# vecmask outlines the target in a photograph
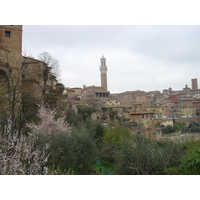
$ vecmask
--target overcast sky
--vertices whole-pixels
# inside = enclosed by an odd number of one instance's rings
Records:
[[[147,26],[129,25],[46,25],[25,25],[23,28],[23,50],[29,52],[36,57],[40,53],[44,51],[48,52],[60,62],[61,82],[67,87],[82,87],[84,84],[88,86],[93,85],[100,86],[100,73],[99,69],[100,63],[100,59],[104,53],[108,70],[107,76],[108,78],[108,90],[112,93],[138,90],[149,91],[166,89],[170,87],[174,90],[181,90],[187,83],[190,88],[192,78],[200,79],[200,26],[177,26],[159,25],[155,26],[151,25]]]

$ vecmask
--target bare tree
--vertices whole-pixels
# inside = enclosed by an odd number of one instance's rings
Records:
[[[49,68],[50,66],[53,76],[54,74],[57,78],[57,80],[60,76],[60,71],[59,67],[60,67],[58,60],[51,55],[51,54],[47,52],[43,52],[41,53],[37,56],[39,60],[40,60],[46,63]]]
[[[23,56],[25,57],[34,58],[35,57],[31,51],[32,50],[27,50],[25,47],[22,53]]]
[[[0,98],[0,105],[1,105],[0,109],[5,115],[9,115],[11,118],[12,124],[13,126],[11,130],[13,129],[20,117],[21,102],[22,86],[22,77],[21,60],[21,56],[19,57],[9,54],[7,57],[7,63],[9,63],[7,67],[0,70],[1,74],[0,81],[1,79],[0,90],[1,93]]]

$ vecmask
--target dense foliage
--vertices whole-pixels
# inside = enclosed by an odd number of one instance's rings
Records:
[[[165,133],[172,133],[176,131],[177,129],[177,128],[170,125],[168,125],[162,129],[162,132]]]
[[[200,173],[200,143],[198,142],[193,142],[195,143],[192,143],[185,145],[185,149],[184,153],[181,158],[180,160],[180,164],[178,166],[168,169],[168,171],[170,174],[185,175],[199,175]]]
[[[126,140],[124,142],[121,149],[117,152],[116,163],[116,173],[119,174],[149,175],[154,174],[163,174],[163,170],[166,170],[172,166],[176,166],[179,164],[179,160],[181,156],[182,149],[181,146],[172,142],[158,142],[144,137],[139,135],[132,137],[132,139]]]
[[[21,129],[12,129],[11,121],[6,122],[6,118],[1,120],[0,139],[1,148],[0,153],[0,160],[1,174],[111,174],[134,175],[173,174],[200,174],[200,143],[192,141],[190,143],[184,144],[178,142],[166,141],[157,141],[138,135],[132,135],[130,130],[123,126],[110,124],[110,127],[105,127],[98,121],[93,120],[91,116],[94,111],[90,106],[79,106],[76,111],[69,107],[66,118],[59,116],[55,109],[43,104],[38,104],[34,109],[33,121],[29,122],[31,118],[26,120],[26,128]],[[191,123],[188,128],[198,127],[198,123]],[[170,126],[167,131],[173,131]],[[30,110],[25,115],[29,115]]]
[[[196,122],[191,122],[187,128],[186,127],[186,131],[193,132],[200,132],[200,123]]]

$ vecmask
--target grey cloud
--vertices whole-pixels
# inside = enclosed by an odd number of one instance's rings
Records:
[[[200,58],[197,53],[200,49],[200,26],[142,26],[135,35],[136,37],[132,44],[132,52],[136,53],[151,57],[158,60],[158,59],[163,60],[170,63],[194,62],[199,62]]]

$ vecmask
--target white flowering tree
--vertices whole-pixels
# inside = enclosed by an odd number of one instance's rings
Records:
[[[4,128],[4,132],[0,132],[0,147],[1,145],[0,154],[0,174],[3,175],[15,175],[44,174],[48,174],[48,169],[46,165],[49,155],[47,151],[49,147],[47,143],[43,148],[41,152],[36,148],[35,147],[36,136],[29,133],[28,136],[24,136],[20,134],[20,132],[16,130],[12,131],[12,124],[11,120],[8,120],[8,124]]]
[[[39,107],[38,112],[38,116],[40,120],[41,121],[37,124],[33,123],[28,123],[28,125],[27,125],[30,129],[32,133],[37,134],[41,134],[50,135],[57,132],[62,133],[67,133],[70,137],[71,129],[65,121],[63,117],[56,119],[55,120],[56,111],[54,108],[53,110],[47,107],[43,104],[43,103],[38,105]]]
[[[12,130],[12,121],[9,119],[7,124],[0,133],[0,147],[1,145],[0,154],[0,174],[5,175],[28,174],[26,175],[33,174],[45,174],[54,173],[48,171],[47,162],[50,155],[49,148],[49,144],[46,143],[41,147],[39,149],[36,143],[39,134],[49,135],[53,134],[57,132],[62,133],[67,133],[70,137],[71,128],[65,123],[63,118],[55,119],[55,111],[45,107],[44,104],[40,104],[38,111],[38,117],[40,118],[40,122],[38,124],[30,123],[27,125],[30,129],[26,136],[21,134],[18,130]]]

